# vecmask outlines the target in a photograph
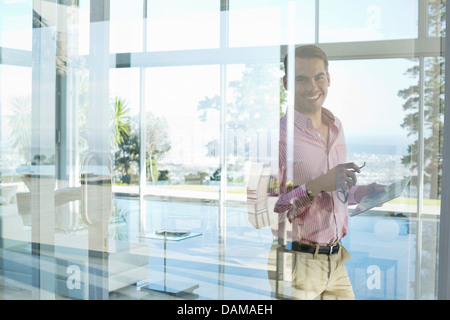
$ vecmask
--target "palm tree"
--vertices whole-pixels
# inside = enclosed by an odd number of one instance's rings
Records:
[[[113,116],[111,126],[112,131],[113,129],[113,145],[117,146],[121,145],[130,134],[130,128],[131,130],[130,122],[130,118],[127,113],[131,110],[127,108],[127,103],[123,99],[116,97],[113,106]]]

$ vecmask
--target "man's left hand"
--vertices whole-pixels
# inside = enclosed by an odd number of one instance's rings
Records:
[[[380,192],[384,191],[386,186],[384,185],[378,184],[376,183],[372,183],[367,185],[362,186],[358,186],[358,187],[355,191],[354,200],[358,203],[367,195],[374,192]]]

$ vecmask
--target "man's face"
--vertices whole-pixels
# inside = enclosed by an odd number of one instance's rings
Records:
[[[328,88],[330,84],[330,78],[328,73],[325,68],[325,64],[323,60],[319,58],[304,59],[302,58],[295,58],[295,110],[304,114],[310,115],[321,110],[321,108],[326,98],[328,92]]]

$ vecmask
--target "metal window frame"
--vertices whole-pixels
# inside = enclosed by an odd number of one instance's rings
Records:
[[[437,298],[440,300],[450,300],[450,214],[449,210],[450,206],[450,124],[450,98],[445,99],[444,122],[444,128],[443,151],[442,183],[440,223],[439,224],[439,247],[438,252],[439,256],[438,260],[437,293]],[[445,57],[446,61],[450,61],[450,37],[446,37],[445,42],[446,48]],[[450,97],[450,84],[449,81],[445,81],[445,96]],[[447,64],[445,71],[445,78],[450,80],[450,69]],[[446,16],[446,22],[450,21],[450,10],[448,10],[448,3],[447,1]]]

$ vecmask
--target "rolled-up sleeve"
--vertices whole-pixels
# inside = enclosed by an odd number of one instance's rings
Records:
[[[296,215],[300,214],[304,211],[311,206],[312,202],[307,194],[305,185],[302,185],[289,192],[284,193],[279,196],[278,200],[275,205],[274,210],[275,212],[280,214],[286,212],[287,212],[287,217],[289,220],[293,219]]]

